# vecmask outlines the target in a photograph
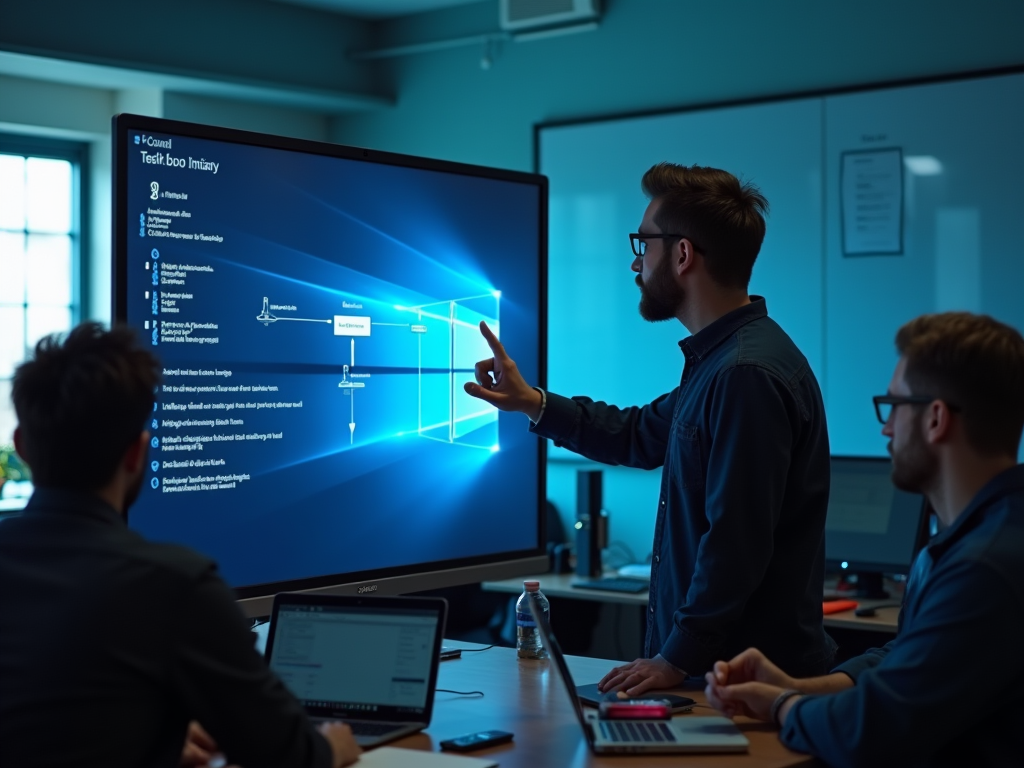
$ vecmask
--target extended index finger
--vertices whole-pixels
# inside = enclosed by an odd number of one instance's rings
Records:
[[[496,357],[508,358],[503,346],[496,336],[491,330],[485,321],[480,321],[480,329],[482,334]]]

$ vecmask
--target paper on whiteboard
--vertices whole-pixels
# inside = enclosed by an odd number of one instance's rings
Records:
[[[903,173],[902,152],[898,147],[890,149],[846,152],[842,154],[841,181],[841,197],[843,232],[843,255],[902,254],[903,192]]]

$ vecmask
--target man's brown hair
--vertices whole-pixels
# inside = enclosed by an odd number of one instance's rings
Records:
[[[123,325],[106,332],[97,323],[83,323],[71,331],[63,341],[55,335],[42,339],[36,347],[34,357],[17,368],[13,382],[12,397],[18,419],[22,457],[32,470],[33,482],[40,487],[90,491],[101,488],[112,479],[125,452],[139,436],[154,413],[155,391],[161,374],[157,359],[140,345],[135,333]]]
[[[709,275],[722,287],[746,289],[765,234],[765,216],[768,211],[768,202],[754,185],[740,182],[734,175],[722,170],[707,167],[660,163],[649,169],[643,176],[642,189],[649,198],[662,201],[655,220],[664,233],[685,235],[703,256]]]
[[[922,315],[902,326],[896,336],[897,351],[907,360],[905,379],[914,395],[932,396],[960,408],[968,441],[975,450],[984,455],[1008,455],[1016,458],[1024,425],[1024,337],[1015,329],[988,316],[962,312]]]

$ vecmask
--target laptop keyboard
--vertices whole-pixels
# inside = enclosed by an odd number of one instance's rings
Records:
[[[673,733],[664,722],[646,721],[620,721],[598,720],[602,735],[609,741],[618,742],[643,742],[658,743],[675,742],[676,738]]]
[[[358,722],[347,722],[355,736],[379,736],[399,729],[401,726],[394,723],[377,723],[357,721]]]

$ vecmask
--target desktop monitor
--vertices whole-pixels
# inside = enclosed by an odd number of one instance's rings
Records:
[[[892,462],[886,458],[844,457],[832,456],[831,461],[831,486],[825,530],[827,566],[830,570],[857,575],[858,594],[865,597],[886,597],[882,584],[882,574],[908,574],[914,556],[927,538],[926,506],[922,496],[897,489],[891,481]]]
[[[519,414],[503,414],[463,392],[477,361],[492,356],[477,326],[485,320],[506,345],[528,382],[545,384],[547,179],[543,176],[122,114],[114,119],[114,232],[113,317],[135,328],[162,366],[145,481],[128,524],[149,539],[185,544],[214,558],[251,616],[269,613],[270,596],[280,591],[327,590],[342,593],[404,593],[545,569],[545,447]]]

